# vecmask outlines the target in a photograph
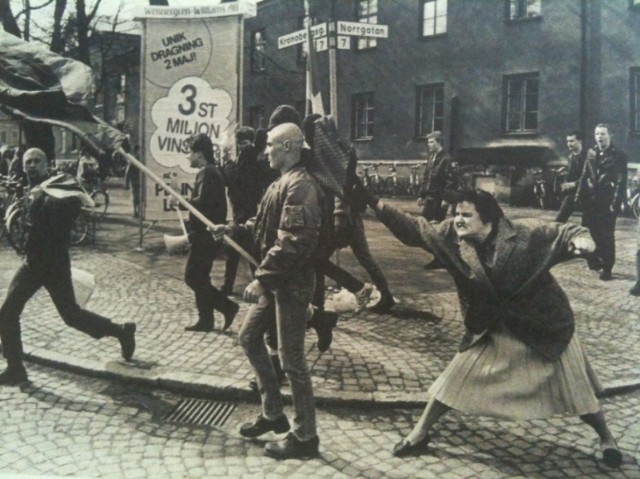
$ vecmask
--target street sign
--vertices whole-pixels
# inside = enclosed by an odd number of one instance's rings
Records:
[[[338,49],[349,50],[351,47],[351,38],[350,36],[346,36],[340,35],[342,36],[337,36],[337,47]]]
[[[283,36],[278,37],[278,49],[280,49],[307,42],[307,29],[302,29]],[[317,39],[321,37],[326,37],[327,33],[327,23],[325,22],[310,27],[312,38]]]
[[[344,35],[368,37],[381,38],[388,38],[388,26],[386,25],[366,23],[338,21],[337,24],[337,35]]]

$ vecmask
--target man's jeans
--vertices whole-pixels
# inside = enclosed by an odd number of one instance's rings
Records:
[[[268,419],[273,420],[283,414],[283,403],[278,380],[265,344],[264,335],[269,325],[269,311],[275,301],[278,344],[278,352],[282,366],[290,384],[295,412],[293,432],[297,438],[303,441],[313,438],[316,434],[315,409],[311,379],[306,363],[304,341],[309,311],[309,305],[314,289],[314,270],[308,269],[293,277],[287,285],[261,297],[258,303],[251,306],[239,333],[240,343],[256,374],[262,401],[263,415]]]

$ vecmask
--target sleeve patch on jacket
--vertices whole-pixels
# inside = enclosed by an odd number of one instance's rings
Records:
[[[303,206],[285,206],[283,210],[282,227],[285,228],[304,227],[305,225],[304,209]]]

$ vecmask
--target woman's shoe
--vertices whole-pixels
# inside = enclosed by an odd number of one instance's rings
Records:
[[[603,457],[604,464],[610,468],[620,468],[622,464],[622,455],[614,441],[613,447],[606,447],[601,444],[601,448]]]
[[[427,434],[424,438],[414,444],[405,439],[402,440],[394,446],[393,453],[394,456],[399,457],[416,456],[427,452],[429,441],[430,443],[430,436]]]

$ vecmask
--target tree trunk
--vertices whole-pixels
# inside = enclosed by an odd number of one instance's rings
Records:
[[[64,14],[67,4],[67,0],[56,0],[55,4],[54,15],[54,19],[51,43],[50,47],[51,51],[57,53],[62,54],[64,50],[64,42],[62,32],[63,31],[62,24],[62,18]]]
[[[0,18],[2,22],[3,27],[6,32],[18,37],[21,37],[21,31],[12,12],[10,5],[10,0],[0,0]]]

